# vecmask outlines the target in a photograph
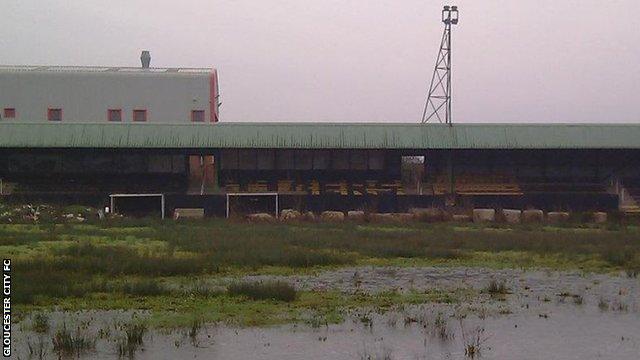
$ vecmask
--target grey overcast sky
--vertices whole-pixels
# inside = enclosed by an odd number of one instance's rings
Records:
[[[216,67],[220,71],[223,121],[322,121],[419,122],[442,31],[439,13],[444,2],[427,0],[212,0],[208,1],[116,0],[0,0],[0,64],[139,66],[140,49],[152,52],[152,67]],[[460,9],[460,24],[454,29],[453,122],[640,122],[640,0],[464,0],[456,2]]]

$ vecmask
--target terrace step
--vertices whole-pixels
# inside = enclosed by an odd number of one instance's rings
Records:
[[[640,215],[640,206],[636,205],[631,205],[627,206],[622,206],[620,207],[620,211],[626,214]]]

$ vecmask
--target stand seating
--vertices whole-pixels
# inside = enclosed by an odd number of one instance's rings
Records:
[[[479,175],[464,174],[458,175],[454,179],[454,192],[463,195],[517,195],[522,194],[522,190],[516,181],[511,177],[500,175]],[[433,185],[433,194],[440,195],[449,193],[449,184],[446,176],[439,175]]]

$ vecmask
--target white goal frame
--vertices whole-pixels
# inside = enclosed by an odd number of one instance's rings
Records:
[[[229,218],[230,214],[230,198],[235,196],[239,197],[254,196],[271,196],[275,197],[275,218],[279,218],[279,194],[276,192],[262,192],[258,193],[226,193],[226,218]]]
[[[118,198],[133,198],[156,197],[160,197],[161,201],[161,218],[165,220],[165,195],[161,193],[151,194],[146,194],[135,193],[131,194],[109,194],[110,200],[110,204],[111,208],[110,209],[111,213],[116,213],[116,204],[115,200]]]

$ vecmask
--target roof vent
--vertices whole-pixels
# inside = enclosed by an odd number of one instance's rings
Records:
[[[148,69],[150,67],[150,63],[151,59],[150,52],[146,50],[143,50],[141,54],[140,59],[142,64],[142,68],[144,69]]]

